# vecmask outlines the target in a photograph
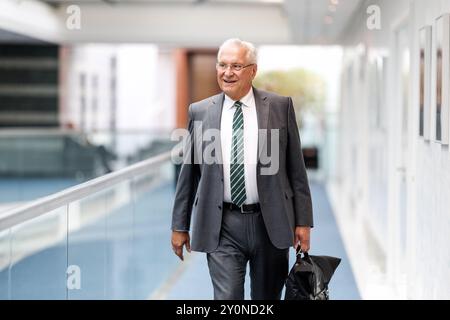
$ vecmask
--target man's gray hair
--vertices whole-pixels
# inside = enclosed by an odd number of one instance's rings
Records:
[[[217,59],[219,60],[220,55],[224,47],[229,45],[233,45],[246,48],[247,50],[246,58],[248,63],[252,64],[256,64],[257,62],[257,51],[255,47],[252,43],[238,39],[239,38],[230,38],[232,39],[225,40],[220,47],[218,52]]]

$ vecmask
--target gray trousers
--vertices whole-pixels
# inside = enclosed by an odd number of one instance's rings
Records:
[[[214,300],[244,300],[244,285],[247,263],[250,263],[251,296],[252,300],[280,300],[285,280],[288,274],[289,248],[279,249],[272,244],[268,236],[261,213],[242,214],[238,211],[224,209],[219,246],[215,251],[207,254],[208,266],[214,289]]]

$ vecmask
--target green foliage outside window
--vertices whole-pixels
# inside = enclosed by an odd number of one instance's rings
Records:
[[[262,73],[257,76],[253,83],[256,88],[273,92],[285,96],[289,96],[293,98],[294,106],[296,112],[297,122],[301,128],[302,124],[301,118],[304,112],[320,113],[324,110],[325,94],[325,81],[318,75],[305,69],[290,69],[292,70],[280,71],[271,71]]]

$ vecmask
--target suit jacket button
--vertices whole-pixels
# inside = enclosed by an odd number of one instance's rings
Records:
[[[218,209],[220,209],[221,211],[222,207],[223,206],[218,205]]]

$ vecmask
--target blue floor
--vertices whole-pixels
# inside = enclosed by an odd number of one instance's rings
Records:
[[[161,289],[179,267],[179,259],[171,252],[170,241],[170,223],[174,189],[170,182],[151,191],[142,194],[136,201],[135,206],[128,205],[117,209],[115,212],[76,232],[60,243],[25,258],[8,269],[0,270],[0,299],[145,299],[151,296],[157,289]],[[311,184],[313,200],[315,224],[312,234],[312,247],[310,253],[316,255],[328,255],[340,257],[342,261],[330,283],[330,294],[332,299],[360,299],[350,265],[339,234],[325,190],[320,184]],[[171,299],[212,299],[212,289],[204,253],[193,253],[186,263],[185,270],[172,286],[165,290],[162,298]],[[66,290],[66,265],[79,265],[82,273],[82,288],[78,290]],[[246,287],[246,299],[249,299],[249,282],[247,276]],[[291,249],[291,264],[295,254]],[[8,282],[12,286],[8,290]]]
[[[326,255],[338,257],[342,259],[341,263],[335,273],[329,285],[331,299],[340,300],[348,300],[361,299],[342,241],[326,192],[323,186],[316,183],[312,183],[311,188],[313,203],[315,227],[312,229],[310,254],[315,255]],[[167,294],[167,298],[176,300],[193,299],[212,299],[213,295],[213,291],[207,267],[205,254],[201,253],[192,253],[187,263],[186,269],[179,279]],[[249,278],[247,273],[245,291],[245,298],[249,299],[250,295],[249,288]],[[295,254],[291,248],[290,257],[290,265],[294,264]]]

